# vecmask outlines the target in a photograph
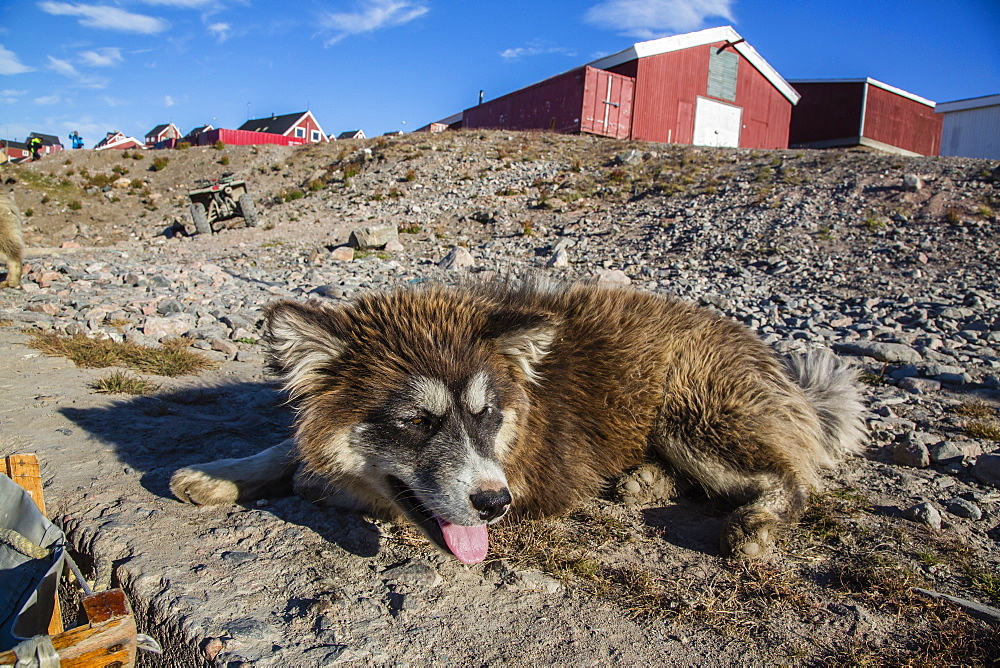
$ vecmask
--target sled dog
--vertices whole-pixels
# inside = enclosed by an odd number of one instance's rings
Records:
[[[301,465],[301,475],[321,478],[337,503],[412,522],[433,542],[467,564],[483,561],[488,549],[488,526],[506,515],[529,517],[559,513],[613,485],[632,503],[650,503],[671,496],[675,479],[699,484],[709,496],[726,498],[736,505],[719,537],[722,554],[752,558],[766,553],[782,523],[795,520],[818,481],[817,470],[861,449],[864,441],[863,411],[853,370],[824,350],[783,361],[747,328],[708,309],[637,290],[528,280],[513,284],[417,287],[364,295],[345,305],[281,301],[268,307],[265,315],[269,362],[297,411],[294,437],[255,456],[188,467],[175,472],[170,485],[177,498],[202,505],[252,500],[288,483]]]

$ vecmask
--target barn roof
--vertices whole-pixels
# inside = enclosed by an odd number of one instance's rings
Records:
[[[938,113],[945,113],[958,111],[962,111],[979,108],[995,106],[1000,106],[1000,94],[996,94],[972,98],[970,98],[937,104],[935,111]]]
[[[239,127],[239,130],[271,133],[275,134],[284,135],[302,119],[308,112],[304,111],[289,114],[249,120]]]
[[[750,62],[763,76],[793,104],[797,104],[800,95],[771,65],[730,26],[723,26],[685,34],[677,35],[636,43],[626,49],[591,62],[589,66],[601,69],[607,69],[633,60],[720,42],[730,42],[734,49]]]
[[[159,134],[168,128],[171,124],[162,124],[155,126],[151,131],[147,132],[145,136],[155,136]]]
[[[830,79],[798,79],[789,81],[792,85],[799,84],[816,84],[857,83],[866,83],[901,96],[931,107],[935,107],[936,103],[930,100],[901,89],[882,82],[869,77],[864,78]]]
[[[52,145],[50,146],[60,145],[61,147],[61,142],[58,137],[51,135],[44,134],[40,133],[33,132],[28,135],[28,139],[35,137],[39,137],[42,141],[43,145]]]

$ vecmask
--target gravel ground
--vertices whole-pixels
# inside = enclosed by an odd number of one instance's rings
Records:
[[[1000,403],[1000,258],[996,210],[1000,205],[1000,166],[986,161],[888,156],[866,152],[716,150],[536,134],[460,132],[305,147],[227,147],[126,155],[79,151],[4,171],[24,212],[29,253],[22,288],[0,292],[0,367],[6,370],[0,402],[0,452],[37,451],[44,465],[48,502],[85,564],[111,561],[115,583],[128,591],[145,629],[169,649],[158,665],[499,664],[850,664],[863,663],[988,664],[1000,651],[990,627],[957,607],[913,594],[913,585],[996,607],[1000,602]],[[166,483],[174,468],[218,457],[248,455],[287,435],[291,416],[263,372],[259,325],[261,306],[277,298],[346,300],[358,292],[429,280],[453,281],[528,271],[574,280],[603,280],[695,301],[748,324],[780,352],[824,345],[851,359],[864,374],[871,441],[866,453],[833,471],[801,525],[788,531],[777,554],[760,564],[732,564],[720,558],[714,540],[725,510],[695,496],[662,508],[626,508],[609,498],[596,500],[564,518],[503,527],[488,562],[469,568],[436,552],[411,529],[317,508],[293,496],[245,507],[195,508],[173,500]],[[128,372],[157,386],[151,394],[108,396],[93,389],[111,370],[80,367],[31,347],[38,333],[128,341],[155,348],[179,337],[215,364],[209,371],[175,377]],[[257,201],[262,226],[187,237],[186,188],[226,169],[246,178]],[[389,246],[366,250],[346,248],[353,229],[388,225]],[[151,172],[153,157],[170,157],[164,168]]]

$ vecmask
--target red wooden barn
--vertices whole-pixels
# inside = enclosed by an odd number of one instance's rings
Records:
[[[291,139],[295,143],[314,143],[330,141],[310,111],[304,111],[285,115],[249,120],[241,126],[238,130],[282,135]]]
[[[145,148],[172,148],[181,137],[181,133],[177,126],[172,123],[158,125],[145,134]]]
[[[791,111],[800,96],[733,28],[727,26],[633,44],[630,48],[469,109],[463,112],[462,128],[543,129],[565,132],[582,132],[629,139],[714,146],[761,148],[787,148]]]
[[[934,156],[939,155],[943,119],[935,113],[935,102],[870,78],[834,80],[798,80],[790,82],[803,96],[793,112],[789,140],[790,146],[814,148],[865,146],[897,154]]]

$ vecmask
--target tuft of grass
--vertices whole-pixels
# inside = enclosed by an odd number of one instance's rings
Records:
[[[280,202],[286,203],[292,201],[304,198],[305,194],[302,190],[294,189],[284,189],[278,193],[277,198]]]
[[[223,155],[218,162],[219,162],[220,165],[226,166],[230,164],[230,160],[229,156],[225,155]]]
[[[122,394],[138,396],[149,394],[157,390],[160,386],[146,379],[132,375],[126,372],[116,370],[109,375],[98,379],[91,385],[97,393],[106,394]]]
[[[971,420],[962,426],[964,433],[972,437],[984,440],[1000,441],[1000,422],[993,420]]]
[[[973,400],[965,402],[954,408],[954,412],[959,415],[965,417],[983,419],[988,419],[995,418],[998,413],[998,409],[982,400]]]
[[[404,180],[407,182],[415,181],[417,177],[417,173],[415,169],[408,169],[404,176]]]
[[[398,233],[409,234],[417,234],[421,232],[421,226],[417,224],[413,224],[406,226],[397,226]]]
[[[174,146],[175,150],[184,150],[188,149],[192,146],[191,143],[187,142],[180,142]]]
[[[977,212],[980,217],[987,218],[992,218],[994,215],[994,211],[989,205],[983,205],[978,208]]]
[[[877,217],[870,214],[864,221],[864,226],[870,231],[875,231],[884,229],[886,226],[885,222]]]
[[[160,156],[153,159],[152,163],[148,169],[151,171],[162,171],[166,167],[169,162],[169,158],[164,156]]]
[[[82,203],[78,200],[72,200],[66,205],[70,210],[75,211],[82,209]]]
[[[218,151],[219,151],[223,150],[226,146],[225,142],[221,140],[217,140],[214,145],[214,148]]]
[[[153,348],[129,342],[117,342],[110,339],[91,339],[83,335],[69,337],[51,333],[36,333],[27,344],[48,355],[66,357],[79,366],[87,368],[103,368],[115,366],[122,366],[144,373],[169,377],[194,374],[216,366],[211,360],[191,350],[185,341],[179,340],[166,342],[159,348]]]

